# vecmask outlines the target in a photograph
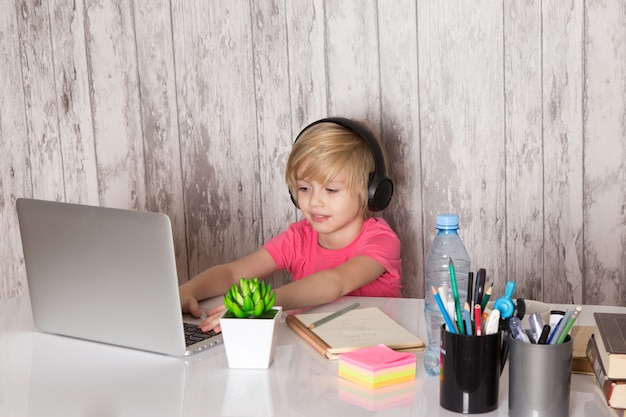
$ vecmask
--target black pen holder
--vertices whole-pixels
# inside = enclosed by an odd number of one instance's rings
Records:
[[[440,405],[444,408],[451,411],[468,414],[472,414],[489,412],[498,408],[499,385],[501,366],[502,345],[501,340],[501,331],[490,335],[472,336],[461,335],[448,332],[444,324],[441,328],[440,375]]]

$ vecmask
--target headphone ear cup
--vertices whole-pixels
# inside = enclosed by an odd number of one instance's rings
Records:
[[[293,195],[290,190],[289,193],[289,195],[292,202],[294,204],[296,208],[299,208],[298,204],[297,203],[297,202],[293,196]]]
[[[389,204],[393,195],[394,187],[392,180],[385,175],[376,175],[375,173],[370,176],[370,180],[368,186],[368,209],[373,212],[383,211]]]

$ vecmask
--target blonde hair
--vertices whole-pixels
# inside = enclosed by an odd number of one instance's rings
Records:
[[[370,174],[375,171],[375,165],[374,158],[368,144],[359,134],[350,129],[331,122],[323,122],[307,128],[299,137],[294,144],[286,165],[285,178],[293,199],[297,203],[297,175],[300,168],[305,167],[301,174],[303,178],[325,185],[331,182],[341,170],[345,169],[348,190],[357,194],[362,214],[364,218],[368,216],[368,185]]]

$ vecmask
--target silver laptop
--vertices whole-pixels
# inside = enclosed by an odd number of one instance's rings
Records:
[[[176,356],[185,356],[222,343],[221,334],[202,334],[193,323],[184,324],[179,299],[178,284],[171,225],[168,217],[162,214],[20,198],[16,202],[34,323],[40,331]]]

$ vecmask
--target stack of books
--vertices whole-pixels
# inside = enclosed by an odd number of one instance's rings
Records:
[[[599,393],[611,409],[613,415],[626,417],[626,314],[610,313],[594,313],[597,328],[597,332],[590,337],[586,351],[588,359],[593,371],[597,389]]]

